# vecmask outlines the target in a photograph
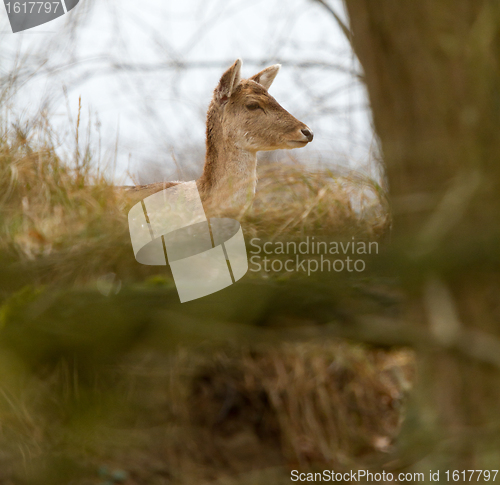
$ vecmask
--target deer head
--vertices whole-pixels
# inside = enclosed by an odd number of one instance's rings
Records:
[[[306,146],[313,138],[313,133],[306,125],[298,120],[282,107],[268,92],[280,68],[279,64],[268,67],[248,79],[241,79],[240,75],[241,65],[241,60],[237,60],[223,75],[214,93],[214,109],[218,105],[222,119],[223,132],[226,137],[231,138],[238,147],[250,151],[257,151],[281,149],[289,149]]]
[[[238,59],[222,76],[215,90],[207,115],[207,151],[204,172],[199,184],[204,194],[221,199],[230,200],[233,206],[238,205],[251,194],[255,193],[256,177],[256,152],[280,149],[290,149],[303,147],[313,140],[313,134],[309,127],[298,120],[282,107],[268,92],[280,68],[279,64],[268,67],[248,79],[241,79],[241,68],[242,62]],[[235,189],[229,196],[228,184]]]

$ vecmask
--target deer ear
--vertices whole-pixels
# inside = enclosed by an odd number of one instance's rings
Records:
[[[280,64],[276,64],[266,68],[250,78],[250,79],[260,84],[268,90],[272,84],[274,80],[280,69],[281,65]]]
[[[241,59],[237,59],[231,67],[227,69],[220,79],[219,83],[214,92],[215,97],[220,104],[225,104],[229,99],[232,94],[238,85],[241,79],[240,74],[242,62]]]

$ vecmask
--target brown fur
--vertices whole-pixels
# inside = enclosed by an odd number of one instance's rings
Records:
[[[207,114],[206,145],[206,155],[203,174],[197,182],[202,201],[213,209],[221,210],[226,209],[240,210],[251,201],[255,192],[256,182],[257,152],[265,150],[288,149],[305,146],[312,138],[311,130],[285,110],[267,91],[279,69],[278,65],[268,67],[251,78],[242,80],[240,76],[241,61],[237,60],[223,75],[214,92]],[[138,186],[130,189],[129,193],[138,195],[142,198],[182,182],[167,182]],[[305,130],[311,134],[307,136],[301,130]]]

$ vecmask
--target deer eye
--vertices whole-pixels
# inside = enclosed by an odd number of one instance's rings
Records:
[[[250,103],[252,104],[247,104],[246,107],[249,110],[253,111],[261,108],[259,104],[257,103]]]

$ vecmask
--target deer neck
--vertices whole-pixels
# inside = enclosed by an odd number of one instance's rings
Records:
[[[237,137],[234,132],[226,133],[221,122],[217,120],[210,125],[210,116],[207,125],[206,156],[203,174],[199,181],[203,198],[209,200],[216,208],[227,208],[240,210],[254,197],[256,186],[256,177],[257,159],[256,152],[243,149],[239,145]]]

